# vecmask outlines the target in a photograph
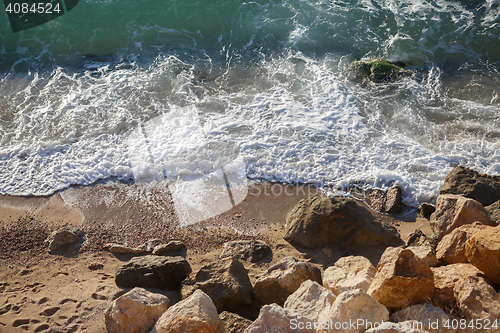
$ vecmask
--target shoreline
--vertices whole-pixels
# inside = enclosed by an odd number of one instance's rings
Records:
[[[85,187],[75,187],[45,198],[0,197],[0,230],[6,242],[4,249],[0,254],[0,314],[0,332],[7,328],[8,332],[43,331],[43,327],[58,328],[65,332],[105,332],[103,312],[111,301],[125,291],[114,283],[115,270],[132,256],[116,256],[104,250],[104,244],[113,242],[130,246],[137,246],[155,238],[163,241],[180,240],[188,247],[187,259],[194,271],[217,259],[225,242],[233,240],[254,239],[264,240],[273,250],[272,258],[261,262],[253,263],[244,262],[252,282],[271,265],[284,258],[290,256],[313,263],[323,270],[345,255],[364,255],[376,266],[384,249],[359,247],[341,250],[334,248],[314,249],[310,250],[293,247],[282,238],[286,216],[298,201],[309,196],[320,195],[319,190],[311,187],[286,185],[266,182],[252,186],[242,202],[222,214],[191,226],[180,228],[171,198],[153,188],[146,192],[130,183],[109,182]],[[48,233],[61,227],[73,227],[83,229],[87,236],[78,254],[65,256],[49,255],[42,245]],[[370,208],[370,212],[379,219],[397,228],[404,242],[417,227],[428,233],[429,221],[418,215],[414,209],[405,215],[397,217],[378,213]],[[89,268],[94,263],[102,264],[102,269],[94,270]],[[47,316],[47,309],[56,313]],[[31,248],[22,250],[29,243]],[[180,295],[168,295],[174,299]]]

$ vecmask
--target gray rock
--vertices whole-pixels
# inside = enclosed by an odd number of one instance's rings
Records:
[[[385,212],[386,211],[385,207],[386,197],[385,193],[381,190],[379,189],[375,189],[371,191],[370,191],[367,196],[367,202],[371,208],[372,207],[375,211],[381,212]]]
[[[401,213],[402,209],[403,209],[404,205],[402,201],[402,192],[400,187],[396,184],[395,184],[387,191],[386,196],[386,200],[385,204],[386,212],[390,214],[397,214]]]
[[[328,246],[345,248],[351,246],[368,245],[397,246],[403,244],[396,229],[392,227],[377,221],[369,211],[352,199],[333,197],[315,197],[308,199],[303,199],[295,206],[289,215],[286,222],[284,239],[293,245],[305,248],[322,248]]]
[[[50,254],[56,254],[62,252],[73,252],[79,250],[79,246],[83,240],[84,236],[84,231],[77,229],[62,228],[52,232],[44,242],[44,244],[47,248]]]
[[[430,237],[426,236],[420,229],[416,229],[415,231],[411,233],[406,244],[407,247],[414,246],[429,246],[434,249],[435,249],[438,243],[437,236],[436,238],[434,234]]]
[[[115,278],[116,284],[121,287],[132,288],[136,287],[151,288],[156,288],[164,290],[179,290],[181,283],[191,271],[190,265],[184,258],[179,256],[173,257],[148,255],[140,257],[135,257],[118,268]]]
[[[185,257],[187,252],[187,247],[180,241],[170,241],[170,242],[166,244],[162,244],[155,246],[152,252],[153,255],[164,256],[181,256]]]
[[[422,203],[418,208],[420,215],[427,219],[430,219],[431,214],[435,212],[436,208],[435,206],[427,203]]]
[[[486,211],[490,214],[491,218],[495,221],[497,225],[500,224],[500,200],[497,201],[490,205],[485,207]]]
[[[259,240],[245,240],[241,241],[234,241],[228,242],[224,244],[224,248],[220,258],[232,257],[252,262],[260,261],[272,253],[271,249],[268,245],[263,242]]]
[[[224,325],[225,333],[243,333],[246,329],[246,328],[252,324],[252,321],[233,313],[225,311],[219,315],[220,319]]]
[[[114,243],[109,243],[104,246],[106,250],[116,255],[116,254],[121,255],[128,255],[139,256],[143,255],[148,254],[146,247],[147,246],[130,247],[125,245]]]
[[[181,291],[181,295],[183,299],[188,297],[199,289],[206,293],[211,298],[219,313],[223,311],[237,312],[241,307],[253,304],[253,289],[246,270],[242,263],[233,257],[229,257],[217,261],[203,267],[199,271],[191,273],[182,283]]]
[[[484,174],[462,166],[456,166],[446,177],[444,183],[440,191],[440,194],[457,194],[476,200],[484,206],[490,205],[496,201],[500,200],[500,176],[495,176]]]

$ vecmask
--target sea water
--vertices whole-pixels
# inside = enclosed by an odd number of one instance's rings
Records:
[[[412,206],[435,199],[447,173],[458,164],[491,174],[500,174],[500,1],[414,0],[264,0],[249,1],[193,0],[81,0],[73,10],[50,22],[15,34],[11,31],[6,13],[0,13],[0,194],[45,196],[73,185],[87,185],[110,177],[134,182],[139,177],[189,177],[212,170],[224,170],[219,158],[229,154],[241,163],[232,168],[249,179],[314,184],[328,191],[347,191],[351,186],[386,188],[397,181],[402,188],[405,203]],[[351,64],[355,60],[380,58],[403,63],[414,74],[389,83],[353,79]]]

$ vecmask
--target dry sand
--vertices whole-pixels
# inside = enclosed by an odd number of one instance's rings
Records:
[[[364,255],[376,265],[384,248],[358,248],[342,251],[332,248],[299,251],[282,239],[284,225],[287,214],[300,199],[321,194],[314,188],[289,186],[273,183],[266,183],[252,186],[245,200],[222,215],[186,228],[180,228],[169,193],[160,186],[142,186],[111,181],[107,181],[87,187],[74,187],[45,198],[0,197],[0,229],[2,244],[0,251],[0,333],[31,332],[105,332],[103,311],[112,300],[127,291],[116,286],[114,280],[116,268],[131,257],[117,257],[103,250],[103,245],[108,242],[115,242],[132,246],[140,245],[156,237],[165,242],[172,240],[182,240],[188,247],[187,258],[194,271],[218,258],[226,241],[238,239],[262,239],[273,248],[273,257],[258,263],[245,263],[252,283],[267,267],[289,255],[317,264],[323,270],[344,255]],[[87,237],[78,254],[48,255],[41,244],[49,232],[63,226],[77,227],[86,231]],[[374,213],[378,218],[396,227],[404,240],[418,227],[425,233],[430,233],[429,221],[417,215],[414,209],[396,217]],[[175,301],[178,295],[170,293],[169,297]]]

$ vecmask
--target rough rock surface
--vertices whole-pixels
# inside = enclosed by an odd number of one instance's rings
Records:
[[[465,251],[465,245],[467,240],[477,232],[489,228],[493,228],[493,227],[485,225],[479,222],[475,222],[472,224],[466,224],[454,230],[449,234],[445,235],[439,243],[436,249],[436,255],[439,260],[447,264],[460,263],[466,263],[468,262]]]
[[[455,229],[466,224],[471,224],[478,221],[486,225],[495,226],[496,225],[482,205],[478,202],[472,199],[457,195],[447,194],[438,196],[436,204],[436,211],[431,216],[430,223],[434,233],[440,241],[443,236],[450,233]]]
[[[277,303],[281,306],[291,294],[297,290],[304,281],[309,280],[315,281],[321,284],[321,273],[320,269],[310,263],[300,261],[292,257],[288,257],[268,268],[266,272],[259,277],[255,283],[254,288],[254,295],[257,301],[263,304]]]
[[[401,213],[402,209],[403,209],[404,205],[402,201],[402,192],[400,187],[396,184],[395,184],[387,191],[386,196],[385,208],[387,213],[392,214],[397,214]]]
[[[308,318],[299,314],[297,311],[283,308],[276,304],[272,304],[270,305],[266,305],[261,308],[258,318],[246,329],[244,333],[316,333],[313,322]]]
[[[335,294],[325,288],[315,281],[307,280],[301,284],[301,285],[294,293],[289,296],[284,304],[284,309],[292,309],[297,311],[302,315],[307,317],[315,322],[322,321],[328,313],[332,305],[336,298]]]
[[[457,301],[458,307],[464,315],[466,319],[480,319],[489,318],[492,323],[495,319],[500,321],[500,296],[482,277],[476,276],[469,276],[458,281],[454,289],[455,297]]]
[[[109,307],[105,312],[105,322],[108,333],[145,333],[150,331],[158,319],[170,306],[170,300],[166,296],[156,293],[150,292],[142,288],[136,287],[113,301]]]
[[[360,245],[382,245],[386,246],[403,244],[396,229],[377,221],[368,210],[351,199],[332,197],[315,197],[308,199],[303,199],[293,208],[288,217],[285,227],[284,239],[293,245],[306,248],[321,248],[329,246],[336,247],[346,247]]]
[[[387,248],[380,260],[377,267],[377,272],[368,290],[368,293],[388,308],[393,309],[403,308],[415,304],[424,303],[430,300],[434,293],[434,281],[433,274],[429,267],[418,257],[410,250],[398,248]]]
[[[152,251],[153,256],[154,255],[163,256],[180,256],[185,257],[187,252],[187,248],[185,244],[180,241],[174,241],[176,240],[172,241],[171,241],[166,244],[160,244],[154,247]]]
[[[418,208],[418,210],[421,216],[422,216],[425,218],[429,219],[432,213],[434,213],[436,209],[436,207],[428,203],[422,203]]]
[[[325,319],[339,324],[344,323],[363,321],[363,325],[357,325],[354,329],[350,327],[342,332],[362,332],[371,326],[365,326],[366,322],[377,323],[386,322],[389,318],[389,312],[386,307],[381,304],[374,298],[369,295],[364,291],[360,289],[354,289],[338,295],[332,306],[330,311]]]
[[[148,253],[147,249],[145,245],[140,246],[135,248],[120,244],[113,243],[109,243],[104,246],[105,249],[114,254],[136,255],[138,256],[148,254]]]
[[[258,240],[242,240],[240,241],[232,241],[224,244],[224,248],[220,258],[231,257],[252,262],[259,261],[272,254],[272,251],[270,247],[262,241]]]
[[[371,191],[367,196],[367,201],[370,206],[375,210],[379,212],[393,214],[399,214],[402,210],[404,206],[402,199],[402,192],[400,187],[395,183],[385,194],[382,190],[376,189]]]
[[[420,229],[415,229],[415,231],[411,233],[407,241],[406,246],[429,246],[434,249],[435,249],[438,243],[438,241],[435,235],[431,235],[431,237],[426,236]]]
[[[253,289],[247,271],[241,262],[232,257],[224,258],[203,267],[198,271],[192,273],[182,282],[181,293],[182,298],[186,298],[192,294],[195,290],[201,289],[210,297],[219,312],[226,311],[235,312],[243,306],[250,305],[254,302],[252,297]]]
[[[49,254],[56,254],[62,251],[68,251],[72,252],[78,250],[79,244],[83,241],[84,235],[84,231],[79,229],[75,229],[61,228],[51,233],[44,242],[44,245],[47,247]]]
[[[440,194],[457,194],[476,200],[484,206],[487,206],[500,199],[500,176],[495,176],[484,174],[462,166],[456,166],[446,177],[444,183],[440,191]]]
[[[189,297],[177,303],[169,308],[157,321],[150,333],[224,333],[224,326],[217,313],[217,311],[211,299],[201,290],[198,290]]]
[[[486,211],[490,214],[491,218],[495,221],[496,224],[500,224],[500,199],[492,204],[485,207]]]
[[[429,304],[418,304],[420,305],[415,305],[396,312],[391,315],[390,318],[391,321],[396,323],[408,321],[416,321],[422,323],[423,328],[429,332],[442,333],[448,332],[448,329],[444,326],[449,318],[447,314],[440,308]]]
[[[219,316],[223,324],[225,329],[225,333],[243,333],[249,325],[253,322],[249,320],[234,313],[223,311]]]
[[[337,295],[345,291],[356,289],[361,289],[367,291],[376,273],[376,270],[369,260],[361,256],[349,256],[340,258],[334,265],[329,267],[324,271],[323,278],[323,286]]]
[[[426,264],[430,267],[432,267],[437,266],[438,262],[436,255],[435,256],[434,251],[430,245],[427,245],[423,246],[410,246],[406,248],[410,250],[417,256]]]
[[[495,283],[500,285],[500,226],[486,229],[476,233],[470,238],[466,242],[465,248],[467,260],[485,274],[485,276]]]
[[[139,257],[135,257],[118,268],[115,278],[116,284],[121,287],[132,288],[136,287],[155,288],[166,290],[179,290],[181,283],[187,275],[191,272],[191,268],[188,262],[184,258],[179,256],[175,257],[169,257],[150,255]]]
[[[432,301],[434,305],[443,309],[448,312],[456,312],[457,308],[457,303],[455,297],[455,287],[457,282],[468,277],[473,277],[481,275],[481,272],[471,264],[460,263],[458,264],[454,264],[432,268],[431,269],[434,275],[435,291]]]

